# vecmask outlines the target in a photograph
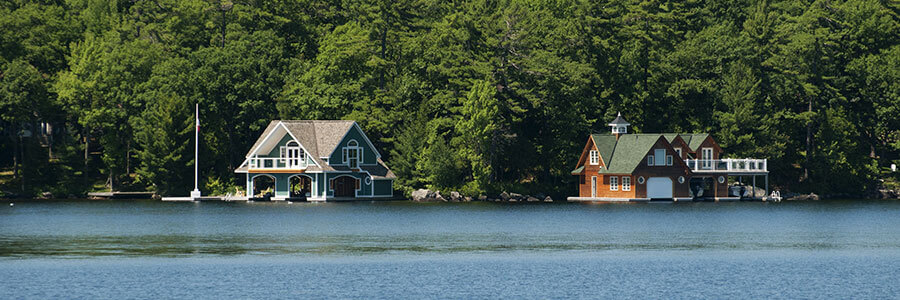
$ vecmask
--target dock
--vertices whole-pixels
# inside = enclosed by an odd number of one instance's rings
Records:
[[[94,199],[150,199],[154,196],[154,192],[92,192],[87,194],[89,198]]]
[[[655,203],[670,202],[730,202],[745,201],[768,202],[770,201],[769,197],[758,197],[754,198],[744,197],[745,198],[737,197],[715,197],[692,199],[694,198],[671,198],[661,199],[639,198],[614,198],[592,197],[568,197],[566,201],[573,202],[602,203],[625,203],[642,202],[647,203],[651,202]]]
[[[246,197],[230,196],[204,196],[195,198],[191,197],[162,197],[161,200],[165,202],[188,202],[201,201],[199,202],[208,201],[215,201],[238,202],[246,201],[250,200]]]

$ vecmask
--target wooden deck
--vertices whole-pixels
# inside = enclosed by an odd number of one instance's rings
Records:
[[[725,197],[707,198],[695,200],[691,198],[654,199],[646,198],[615,198],[593,197],[568,197],[566,201],[573,202],[604,203],[621,203],[642,202],[649,203],[678,202],[724,202],[747,201],[759,201],[766,202],[768,197],[747,198],[731,197]]]
[[[150,199],[155,194],[152,192],[93,192],[87,194],[89,198],[94,199]]]

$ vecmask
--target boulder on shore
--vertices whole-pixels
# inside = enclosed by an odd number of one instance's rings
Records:
[[[820,198],[817,194],[813,193],[811,193],[807,195],[800,195],[794,196],[786,199],[784,200],[793,201],[816,201],[820,200]]]
[[[499,199],[501,199],[503,201],[509,201],[511,197],[508,193],[504,191],[499,195]]]
[[[536,202],[541,201],[538,198],[530,196],[529,195],[526,199],[527,202]]]
[[[553,200],[550,196],[546,196],[543,201],[546,202],[553,202]]]
[[[412,200],[416,202],[429,202],[442,201],[437,199],[437,197],[439,194],[427,189],[420,189],[415,191],[411,195]]]
[[[460,202],[462,199],[462,197],[459,192],[455,191],[451,191],[450,194],[450,200],[453,202]]]
[[[509,195],[511,199],[518,200],[524,200],[524,199],[523,195],[516,193],[510,193]]]
[[[898,199],[898,192],[894,190],[883,189],[879,189],[874,196],[874,198],[879,199]]]
[[[479,195],[477,199],[479,201],[487,201],[489,200],[487,196],[485,195]]]

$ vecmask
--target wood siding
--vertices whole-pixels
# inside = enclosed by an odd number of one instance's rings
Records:
[[[634,173],[635,178],[644,177],[645,182],[642,184],[637,183],[635,191],[636,198],[647,198],[647,181],[652,177],[666,177],[671,179],[673,184],[673,197],[679,198],[690,197],[689,180],[691,173],[682,159],[678,158],[677,154],[665,138],[660,138],[648,152],[644,156],[643,160],[635,169]],[[655,149],[665,149],[665,154],[673,156],[673,166],[647,166],[647,156],[653,155]],[[678,181],[679,176],[684,176],[685,180],[683,184]],[[638,180],[634,180],[632,184],[635,185]]]

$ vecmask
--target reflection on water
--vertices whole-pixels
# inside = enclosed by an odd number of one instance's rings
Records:
[[[559,204],[547,205],[516,205],[485,203],[465,204],[358,203],[318,204],[254,203],[165,203],[150,201],[73,201],[69,202],[20,202],[17,206],[0,208],[0,257],[19,258],[52,257],[139,256],[278,255],[349,255],[426,253],[545,252],[631,250],[651,251],[748,250],[900,250],[900,203],[887,202],[761,203],[717,203],[609,205]]]
[[[0,202],[0,298],[187,298],[201,293],[210,298],[600,298],[892,298],[900,292],[900,202],[844,201],[796,203],[714,203],[601,205],[461,203],[457,204],[373,203],[165,203],[153,201],[61,201],[57,202],[18,202],[12,207]]]

